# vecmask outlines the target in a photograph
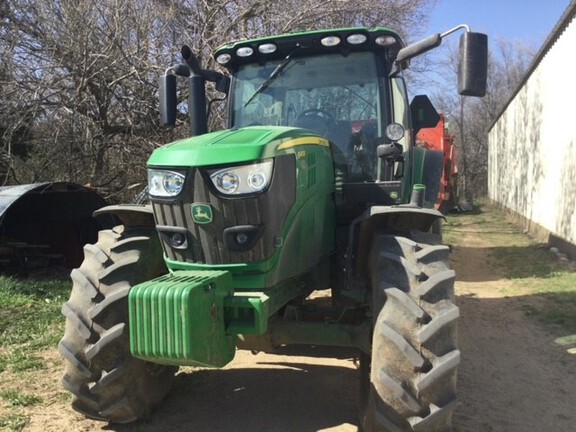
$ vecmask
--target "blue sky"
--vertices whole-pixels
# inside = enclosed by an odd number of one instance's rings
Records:
[[[570,0],[437,0],[437,4],[432,13],[427,33],[440,33],[456,25],[464,23],[470,25],[473,31],[487,33],[490,39],[501,37],[510,41],[519,41],[539,49],[558,21],[570,3]]]
[[[497,42],[500,38],[508,42],[513,42],[531,49],[535,53],[540,49],[569,5],[571,0],[436,0],[436,5],[432,11],[427,28],[421,32],[422,36],[416,40],[431,34],[444,32],[460,24],[467,24],[471,27],[472,31],[486,33],[489,39],[489,47],[494,48],[493,54],[498,56],[497,47]],[[410,92],[411,95],[423,93],[432,96],[432,90],[438,83],[446,80],[445,71],[433,68],[418,82],[414,82]],[[441,49],[429,51],[428,58],[434,62],[446,57],[442,47],[457,46],[461,31],[444,40]]]

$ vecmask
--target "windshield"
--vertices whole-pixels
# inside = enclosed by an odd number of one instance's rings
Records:
[[[255,125],[276,125],[300,127],[312,130],[328,139],[339,148],[347,159],[360,149],[365,153],[375,155],[376,137],[381,135],[380,119],[382,118],[375,54],[368,52],[356,52],[348,55],[334,54],[310,57],[298,57],[267,63],[263,66],[259,64],[248,64],[241,67],[235,75],[234,98],[231,127],[241,127]],[[375,165],[370,162],[369,177],[374,178]]]

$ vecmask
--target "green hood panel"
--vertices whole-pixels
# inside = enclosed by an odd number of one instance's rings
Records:
[[[280,145],[291,139],[316,136],[313,132],[298,128],[274,126],[253,126],[245,128],[225,130],[185,139],[168,144],[154,151],[148,161],[148,166],[164,166],[175,167],[204,166],[242,162],[246,162],[269,158],[275,156]]]

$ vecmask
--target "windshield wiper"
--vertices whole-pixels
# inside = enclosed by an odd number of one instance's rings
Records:
[[[244,108],[252,102],[256,96],[266,90],[270,85],[286,68],[290,63],[293,55],[299,47],[297,45],[296,49],[289,53],[285,58],[271,73],[268,77],[255,91],[248,100],[242,107]]]

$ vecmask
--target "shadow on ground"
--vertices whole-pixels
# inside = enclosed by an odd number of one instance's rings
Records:
[[[311,432],[327,429],[332,430],[355,431],[357,422],[358,392],[358,375],[356,370],[350,367],[328,366],[294,362],[270,363],[270,356],[262,363],[258,362],[259,353],[248,369],[204,370],[178,374],[173,388],[168,397],[156,411],[150,421],[127,425],[110,426],[106,429],[120,432],[137,431],[226,431],[249,432],[255,431],[286,432],[298,431]]]

